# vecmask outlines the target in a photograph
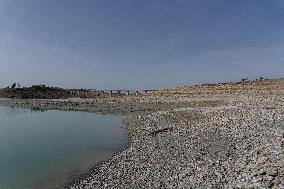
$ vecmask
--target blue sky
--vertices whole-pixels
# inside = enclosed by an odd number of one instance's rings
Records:
[[[130,89],[163,88],[181,86],[199,83],[210,83],[228,81],[237,81],[244,77],[254,79],[261,76],[269,78],[282,77],[284,72],[284,0],[278,0],[174,0],[153,1],[127,0],[86,0],[82,1],[72,0],[0,0],[0,88],[9,85],[14,82],[19,82],[23,85],[44,83],[49,85],[70,88]]]

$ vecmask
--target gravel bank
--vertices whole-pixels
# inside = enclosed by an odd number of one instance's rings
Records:
[[[88,178],[84,179],[69,188],[74,189],[109,188],[284,188],[284,110],[283,106],[284,96],[258,95],[222,96],[229,104],[216,107],[200,107],[178,108],[166,111],[160,111],[130,118],[125,121],[126,129],[131,141],[127,149],[100,165]]]

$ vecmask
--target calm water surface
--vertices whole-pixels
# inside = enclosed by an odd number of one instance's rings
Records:
[[[61,188],[71,176],[77,175],[92,165],[121,150],[127,145],[127,138],[121,126],[123,117],[80,112],[63,112],[54,110],[42,112],[36,112],[29,109],[25,109],[6,107],[0,106],[0,189],[57,189]]]

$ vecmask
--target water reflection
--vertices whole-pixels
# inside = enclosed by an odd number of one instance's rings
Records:
[[[41,113],[45,111],[48,111],[46,110],[31,108],[21,108],[14,106],[10,106],[6,108],[1,108],[0,111],[1,111],[0,114],[4,116],[7,116],[11,118],[14,118],[20,115],[24,114]]]

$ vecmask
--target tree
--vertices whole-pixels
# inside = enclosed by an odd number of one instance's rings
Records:
[[[11,88],[13,88],[13,90],[16,86],[16,82],[15,84],[14,82]]]

